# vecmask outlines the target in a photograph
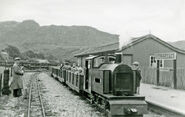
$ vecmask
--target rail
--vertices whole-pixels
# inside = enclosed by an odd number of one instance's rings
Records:
[[[45,111],[42,99],[40,91],[40,86],[38,82],[38,77],[36,77],[37,86],[39,98],[41,106],[42,112],[43,117],[45,117]]]
[[[45,111],[43,103],[42,98],[40,91],[40,86],[38,82],[38,77],[36,75],[38,74],[36,72],[31,79],[30,83],[31,82],[30,84],[29,95],[28,108],[27,117],[31,117],[31,108],[32,96],[33,86],[34,80],[35,80],[37,86],[36,87],[36,88],[38,95],[39,100],[41,108],[42,117],[45,117]],[[36,76],[36,78],[34,79],[34,76]]]

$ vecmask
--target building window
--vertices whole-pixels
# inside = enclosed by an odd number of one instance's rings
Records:
[[[164,60],[157,60],[154,56],[150,56],[150,64],[149,62],[150,66],[150,67],[157,68],[157,61],[159,61],[159,66],[160,68],[164,68]]]
[[[100,83],[101,82],[100,78],[96,78],[95,76],[95,81],[96,83]]]

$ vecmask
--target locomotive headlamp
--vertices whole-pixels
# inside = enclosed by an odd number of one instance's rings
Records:
[[[125,108],[124,111],[124,113],[130,115],[131,113],[131,112],[130,108]]]
[[[138,113],[138,110],[134,108],[125,108],[124,111],[125,114],[129,115],[133,114],[133,115]]]
[[[133,108],[129,109],[131,110],[131,113],[136,114],[138,112],[137,109]]]

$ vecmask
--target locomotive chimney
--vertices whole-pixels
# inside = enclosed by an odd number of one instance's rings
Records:
[[[115,63],[121,63],[122,61],[122,53],[115,53],[116,57]]]

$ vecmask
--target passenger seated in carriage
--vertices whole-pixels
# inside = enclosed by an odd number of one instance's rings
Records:
[[[78,72],[80,75],[84,75],[84,70],[79,64],[77,67]]]
[[[63,68],[63,69],[67,70],[71,70],[71,67],[69,63],[67,62],[65,62]]]
[[[62,69],[64,66],[65,65],[61,63],[60,67],[61,71]]]
[[[72,67],[71,68],[72,71],[75,72],[77,71],[77,68],[76,63],[73,63]]]

